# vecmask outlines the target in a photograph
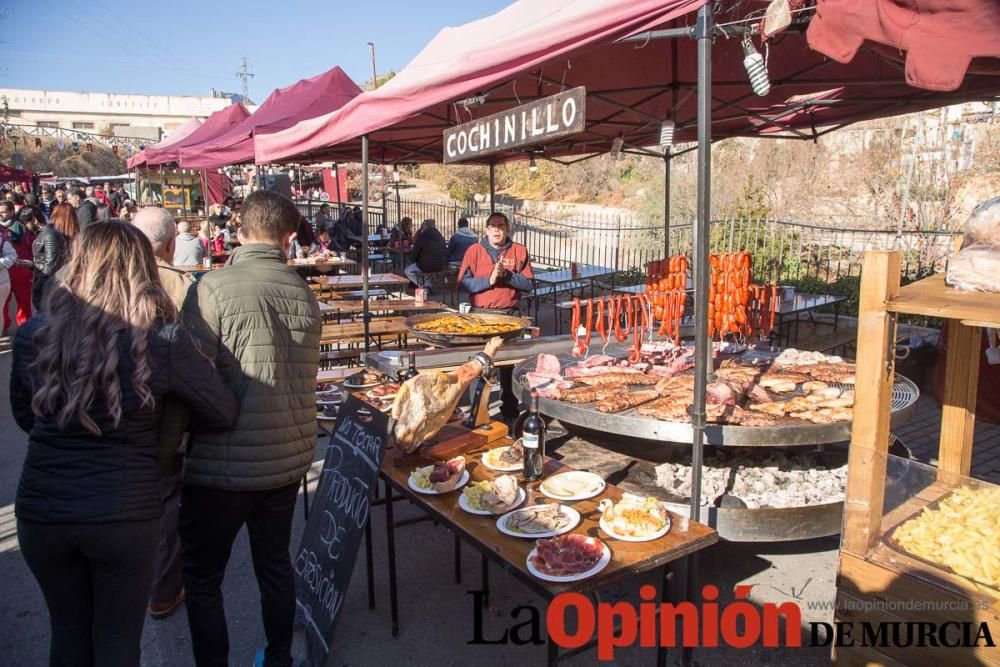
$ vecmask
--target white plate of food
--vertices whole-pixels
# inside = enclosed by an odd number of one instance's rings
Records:
[[[506,513],[523,503],[526,498],[526,493],[524,489],[519,487],[516,478],[511,475],[504,475],[492,480],[485,480],[474,483],[465,487],[459,499],[459,507],[470,514],[486,516],[494,516]]]
[[[385,377],[379,373],[368,371],[363,371],[346,377],[341,385],[345,388],[354,390],[363,389],[367,389],[381,384],[385,381]]]
[[[594,576],[603,570],[611,560],[612,554],[610,548],[599,539],[579,534],[567,534],[548,539],[539,540],[527,557],[527,569],[533,576],[546,581],[561,583],[579,581]]]
[[[619,502],[614,503],[609,499],[602,500],[598,508],[602,512],[599,524],[602,530],[611,537],[618,540],[630,542],[643,542],[657,539],[668,533],[671,528],[671,520],[664,504],[653,497],[642,497],[626,494]]]
[[[375,387],[365,392],[366,399],[375,400],[380,400],[385,401],[394,399],[399,389],[399,385],[392,382],[386,382]]]
[[[408,478],[408,486],[415,492],[428,495],[441,495],[462,487],[468,482],[470,477],[469,473],[465,468],[465,458],[460,456],[445,462],[440,462],[416,469]]]
[[[603,492],[606,487],[605,480],[595,473],[583,471],[571,471],[554,475],[544,480],[540,485],[539,489],[545,496],[557,500],[571,502],[592,498]]]
[[[554,537],[569,532],[580,522],[580,513],[571,507],[555,504],[541,504],[509,512],[501,516],[497,522],[497,528],[503,533],[509,536],[530,539],[536,539]]]
[[[520,439],[513,444],[509,446],[493,448],[483,453],[481,460],[484,466],[489,469],[499,472],[513,472],[523,470],[523,449]]]

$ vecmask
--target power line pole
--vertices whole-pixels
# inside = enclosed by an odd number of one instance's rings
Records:
[[[373,90],[377,88],[377,76],[376,72],[375,49],[375,45],[371,41],[366,44],[369,46],[372,65],[372,71],[373,75],[372,84],[372,88]]]
[[[248,80],[256,75],[249,71],[249,68],[246,55],[241,58],[241,65],[240,70],[236,73],[236,77],[242,79],[242,95],[244,103],[250,103],[248,92]]]

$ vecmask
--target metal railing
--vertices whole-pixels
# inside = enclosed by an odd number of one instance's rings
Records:
[[[957,232],[945,231],[864,229],[822,226],[774,219],[733,219],[712,221],[711,252],[749,251],[753,256],[754,281],[795,285],[807,289],[856,294],[863,253],[875,249],[895,249],[903,252],[903,280],[916,279],[934,271],[951,252]],[[619,271],[632,271],[636,281],[647,263],[665,257],[664,226],[636,215],[572,215],[560,220],[547,219],[514,206],[497,206],[513,220],[513,238],[527,247],[535,266],[565,268],[571,263],[600,265]],[[489,213],[489,205],[472,202],[464,204],[388,200],[389,227],[405,215],[413,218],[415,229],[423,219],[434,218],[445,239],[454,233],[460,217],[469,218],[472,228],[480,232]],[[673,224],[669,231],[670,254],[692,253],[692,223]],[[369,227],[372,232],[386,219],[381,206],[369,206]],[[315,210],[318,202],[300,203],[300,208]]]

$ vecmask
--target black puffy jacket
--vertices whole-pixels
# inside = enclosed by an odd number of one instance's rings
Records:
[[[448,255],[446,243],[440,232],[435,228],[427,228],[417,233],[411,252],[411,256],[422,272],[438,272],[447,268],[448,260]]]
[[[62,265],[65,261],[68,248],[66,237],[52,225],[46,224],[41,229],[33,242],[32,250],[33,254],[33,262],[35,273],[35,280],[38,280],[40,274],[47,278],[52,276]]]
[[[99,437],[83,428],[75,418],[62,430],[53,418],[34,416],[30,405],[37,378],[32,366],[38,352],[32,338],[44,323],[44,315],[37,315],[19,328],[14,342],[10,397],[12,412],[19,426],[29,434],[29,445],[17,493],[15,513],[19,519],[44,523],[93,523],[155,519],[163,513],[158,487],[159,474],[157,433],[166,394],[177,398],[190,409],[192,430],[221,430],[231,427],[239,414],[237,400],[215,369],[197,349],[191,335],[177,323],[159,327],[149,336],[148,357],[152,373],[150,387],[156,405],[143,408],[131,382],[134,365],[130,351],[130,336],[122,335],[119,341],[119,377],[122,393],[122,417],[117,427],[112,424],[103,401],[96,397],[90,415],[103,433]]]

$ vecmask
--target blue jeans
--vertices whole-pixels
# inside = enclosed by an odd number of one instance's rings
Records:
[[[424,287],[424,274],[416,263],[412,263],[404,268],[404,273],[407,278],[418,287],[420,288]]]

